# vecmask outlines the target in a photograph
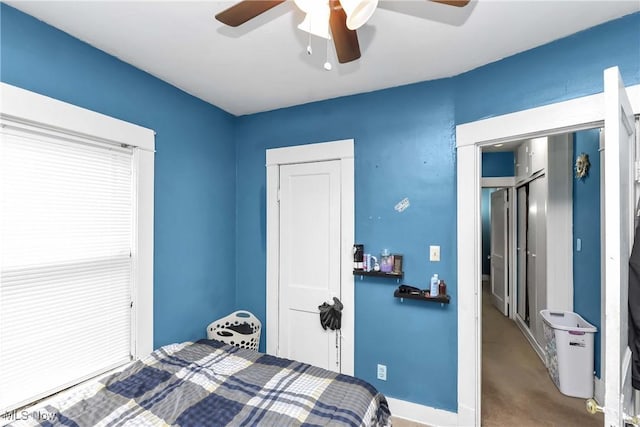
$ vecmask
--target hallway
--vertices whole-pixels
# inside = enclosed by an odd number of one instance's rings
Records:
[[[573,398],[561,394],[552,381],[543,363],[514,322],[501,314],[491,304],[487,286],[483,286],[482,343],[482,426],[487,427],[538,427],[603,426],[603,414],[591,415],[585,411],[585,399]]]

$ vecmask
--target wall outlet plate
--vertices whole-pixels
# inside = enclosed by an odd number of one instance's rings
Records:
[[[386,381],[387,379],[387,369],[386,365],[378,364],[377,367],[377,378],[380,380]]]

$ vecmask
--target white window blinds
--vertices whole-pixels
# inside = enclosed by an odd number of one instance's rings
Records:
[[[12,409],[131,360],[132,245],[134,238],[134,203],[131,149],[56,135],[52,133],[3,127],[0,138],[0,410]]]

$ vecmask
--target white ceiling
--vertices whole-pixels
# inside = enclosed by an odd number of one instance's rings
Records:
[[[236,2],[224,1],[11,1],[7,3],[194,95],[235,115],[242,115],[417,82],[452,76],[596,25],[640,10],[640,0],[474,0],[463,9],[421,0],[381,0],[378,8],[367,24],[357,31],[363,57],[353,63],[337,64],[332,44],[327,51],[325,39],[311,38],[313,55],[306,55],[308,35],[296,28],[304,16],[290,0],[237,28],[226,27],[212,17]],[[333,65],[332,72],[322,69],[327,53]]]

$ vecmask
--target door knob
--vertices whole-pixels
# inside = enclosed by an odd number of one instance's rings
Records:
[[[588,399],[586,402],[586,409],[592,416],[599,412],[604,412],[604,408],[598,405],[594,399]],[[623,414],[623,419],[625,424],[627,425],[640,426],[640,417],[636,415],[637,416],[630,416],[624,413]]]
[[[592,415],[594,415],[599,412],[604,412],[604,408],[598,405],[596,401],[592,398],[586,401],[586,410]]]
[[[640,417],[636,415],[637,416],[630,416],[626,414],[623,414],[623,420],[626,425],[640,426]]]

